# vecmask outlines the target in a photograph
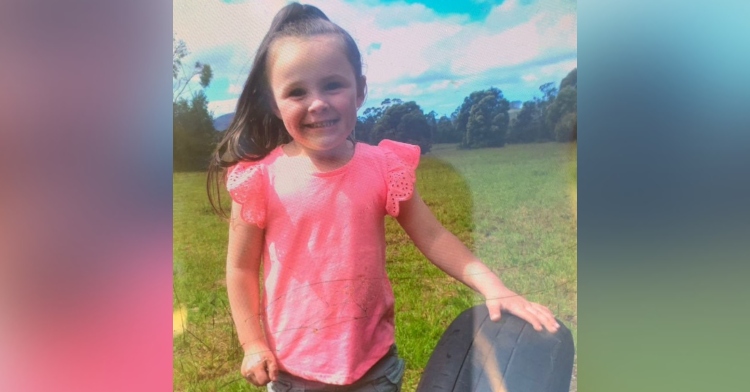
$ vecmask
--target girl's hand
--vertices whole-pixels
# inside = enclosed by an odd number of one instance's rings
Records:
[[[541,331],[542,326],[550,332],[553,333],[557,331],[559,326],[552,312],[546,307],[540,304],[528,301],[521,296],[509,290],[501,294],[493,296],[486,300],[486,305],[488,308],[490,319],[495,322],[501,320],[501,312],[507,311],[515,315],[531,324],[535,330]]]
[[[263,386],[267,384],[271,381],[275,381],[278,374],[278,368],[275,356],[269,349],[246,352],[242,362],[241,373],[246,380],[256,386]]]

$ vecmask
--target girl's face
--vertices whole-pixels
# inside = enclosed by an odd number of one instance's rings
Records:
[[[348,151],[347,138],[355,127],[357,110],[364,100],[364,75],[358,84],[354,71],[345,54],[343,43],[339,37],[334,35],[322,35],[313,37],[295,38],[287,37],[276,40],[270,48],[267,67],[269,82],[273,98],[273,108],[275,115],[281,119],[296,144],[308,153],[322,153],[328,156],[340,156]]]

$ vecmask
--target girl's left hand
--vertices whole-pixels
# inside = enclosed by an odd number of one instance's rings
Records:
[[[559,326],[552,312],[546,307],[540,304],[528,301],[523,297],[509,290],[507,292],[493,296],[486,300],[486,305],[488,308],[490,319],[496,322],[500,320],[502,312],[507,311],[515,315],[531,324],[535,330],[541,331],[542,326],[550,332],[553,333],[557,331]]]

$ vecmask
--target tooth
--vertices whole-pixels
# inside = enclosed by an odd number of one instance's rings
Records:
[[[331,120],[333,121],[319,122],[310,124],[309,126],[314,128],[332,126],[335,122],[335,120]]]

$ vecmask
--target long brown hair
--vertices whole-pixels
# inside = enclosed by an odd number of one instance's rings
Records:
[[[314,6],[291,3],[280,10],[272,21],[271,26],[258,47],[250,72],[237,104],[235,114],[228,128],[211,157],[208,170],[207,183],[207,190],[209,201],[217,214],[227,217],[221,205],[220,189],[225,185],[226,169],[241,161],[256,161],[264,158],[279,145],[290,142],[291,138],[283,123],[272,111],[272,97],[268,81],[267,64],[268,53],[272,43],[278,38],[287,37],[306,37],[325,34],[338,35],[343,41],[346,56],[354,71],[357,82],[362,83],[362,64],[360,52],[353,38],[344,29],[330,21],[322,11]]]

